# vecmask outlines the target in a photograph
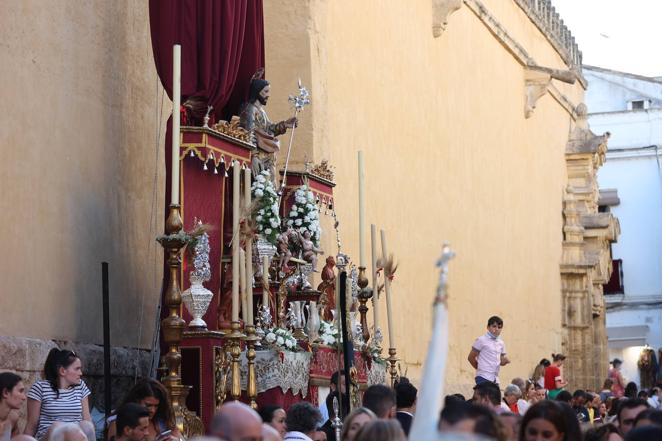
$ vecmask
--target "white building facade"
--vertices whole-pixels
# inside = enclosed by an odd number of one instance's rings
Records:
[[[609,286],[605,290],[605,301],[607,309],[607,328],[610,358],[616,357],[624,361],[622,371],[627,380],[648,387],[649,382],[641,377],[638,362],[642,351],[653,348],[658,364],[662,340],[662,78],[652,78],[584,65],[583,73],[589,84],[586,96],[591,129],[597,133],[610,132],[606,164],[597,172],[605,211],[609,210],[619,219],[621,232],[618,242],[611,245],[615,273]]]

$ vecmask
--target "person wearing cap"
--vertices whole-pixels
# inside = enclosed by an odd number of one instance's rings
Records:
[[[611,390],[613,394],[616,398],[620,398],[624,396],[625,387],[625,383],[620,370],[622,364],[622,360],[615,358],[611,362],[612,368],[609,369],[608,378],[612,381],[612,385]]]

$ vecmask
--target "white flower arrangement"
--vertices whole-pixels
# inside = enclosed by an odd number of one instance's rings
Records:
[[[322,320],[320,324],[319,337],[323,345],[332,347],[336,347],[339,341],[339,333],[334,323],[325,321]]]
[[[264,338],[267,345],[279,350],[285,350],[295,352],[299,351],[299,347],[296,339],[289,330],[276,327],[268,329]]]
[[[294,195],[294,202],[290,210],[288,217],[287,226],[290,227],[303,234],[306,230],[310,232],[310,236],[315,246],[319,246],[319,242],[321,237],[321,229],[319,221],[319,209],[315,202],[315,197],[313,193],[307,185],[303,185],[297,189]]]
[[[252,196],[255,203],[255,217],[257,232],[265,239],[272,244],[276,245],[279,232],[279,227],[281,222],[279,214],[278,197],[277,193],[271,180],[269,171],[265,170],[256,176],[251,188]]]

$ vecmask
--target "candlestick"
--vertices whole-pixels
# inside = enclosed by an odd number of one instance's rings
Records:
[[[359,264],[360,267],[365,267],[364,245],[365,241],[365,233],[364,229],[365,221],[365,199],[364,178],[365,180],[364,171],[364,166],[363,151],[358,151],[358,170],[359,192],[359,257],[360,255]]]
[[[233,166],[233,199],[232,204],[233,208],[232,212],[233,214],[232,257],[232,322],[239,322],[239,267],[240,263],[239,250],[239,231],[240,195],[240,165],[236,160]]]
[[[398,371],[397,370],[396,365],[399,360],[396,355],[397,355],[396,348],[390,347],[388,352],[390,357],[387,360],[390,365],[388,370],[390,375],[391,385],[392,389],[395,385],[395,382],[397,378]]]
[[[363,341],[367,344],[370,338],[370,334],[367,322],[367,313],[368,311],[367,302],[373,295],[373,291],[367,287],[368,283],[368,280],[365,274],[367,268],[359,267],[359,273],[357,283],[359,288],[358,299],[360,304],[359,309]]]
[[[261,339],[257,337],[255,326],[251,324],[246,326],[247,336],[243,339],[246,343],[246,356],[248,368],[247,382],[246,391],[249,399],[250,405],[254,410],[258,408],[256,400],[258,394],[257,389],[257,375],[255,365],[256,352],[255,347],[256,343]]]
[[[244,250],[240,248],[239,252],[240,256],[239,263],[240,261],[240,266],[239,270],[240,274],[240,285],[241,311],[241,315],[245,326],[248,322],[248,309],[247,300],[246,277],[246,256]]]
[[[250,235],[246,240],[245,248],[246,248],[245,256],[246,264],[245,268],[247,308],[247,321],[248,325],[254,325],[253,308],[253,264],[252,249],[253,239]],[[251,203],[251,171],[249,167],[244,171],[245,211],[247,217],[246,221],[248,222],[251,215],[250,211]]]
[[[172,96],[173,105],[172,124],[171,176],[171,205],[179,204],[180,167],[179,155],[180,145],[180,120],[181,86],[181,46],[177,44],[173,46],[173,73]]]
[[[374,333],[376,333],[379,326],[379,304],[378,300],[379,296],[379,292],[377,278],[377,253],[376,249],[377,245],[376,232],[376,226],[373,224],[371,224],[371,248],[372,270],[372,281],[373,295],[372,299],[373,305],[373,317]]]
[[[389,344],[389,348],[395,348],[395,336],[393,330],[392,306],[391,301],[391,282],[388,276],[385,271],[384,278],[384,282],[386,297],[387,314],[388,330]],[[383,262],[386,262],[388,255],[386,239],[384,230],[380,230],[381,236],[382,254]]]
[[[269,272],[268,274],[269,266],[269,260],[267,256],[263,256],[262,265],[263,287],[262,302],[263,308],[270,308],[269,295]]]

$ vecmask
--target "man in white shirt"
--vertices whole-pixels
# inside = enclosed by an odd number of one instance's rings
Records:
[[[477,338],[474,343],[468,356],[468,361],[476,371],[475,381],[477,385],[486,382],[492,382],[498,384],[498,375],[500,367],[511,362],[506,355],[505,343],[499,338],[503,328],[503,320],[497,316],[493,316],[488,319],[487,328],[487,333]]]

